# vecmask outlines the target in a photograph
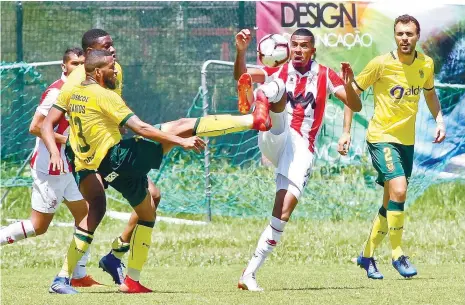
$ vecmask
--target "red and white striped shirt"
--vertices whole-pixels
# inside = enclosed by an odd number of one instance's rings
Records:
[[[37,171],[53,175],[60,175],[60,171],[53,171],[49,166],[50,158],[50,154],[41,138],[37,137],[30,164],[32,168]],[[66,80],[66,76],[62,74],[61,78],[50,85],[42,95],[38,106],[35,112],[39,112],[46,117],[50,109],[57,99],[61,88]],[[57,133],[68,137],[69,128],[69,124],[64,114],[58,124],[53,130]],[[65,165],[64,172],[71,172],[71,167],[66,159],[64,150],[66,145],[60,143],[56,143],[57,147],[60,152],[61,157]]]
[[[287,63],[279,67],[275,68],[263,67],[266,77],[266,82],[279,78],[283,80],[286,85],[287,99],[286,109],[290,126],[307,141],[309,150],[313,153],[315,142],[320,132],[324,115],[326,103],[328,96],[343,88],[344,83],[340,77],[331,69],[312,61],[309,71],[304,74],[302,74],[296,70],[291,63]]]

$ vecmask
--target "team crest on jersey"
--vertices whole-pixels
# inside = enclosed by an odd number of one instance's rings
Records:
[[[288,82],[290,84],[295,84],[296,81],[295,76],[290,76]]]
[[[422,69],[421,70],[420,68],[419,73],[420,78],[424,78],[424,73]]]
[[[115,172],[113,172],[111,173],[104,178],[104,180],[108,182],[109,183],[113,182],[119,175]]]

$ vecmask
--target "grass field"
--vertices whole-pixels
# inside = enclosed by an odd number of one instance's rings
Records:
[[[381,281],[371,281],[364,278],[361,270],[351,265],[328,265],[314,264],[296,265],[288,263],[278,266],[271,264],[264,267],[260,274],[262,284],[267,290],[263,293],[253,293],[246,291],[241,291],[236,288],[238,275],[244,266],[240,265],[197,267],[164,267],[150,268],[144,272],[145,283],[154,289],[155,293],[144,295],[125,295],[115,292],[117,287],[109,287],[80,289],[81,294],[77,296],[65,296],[51,295],[47,293],[48,285],[55,271],[50,269],[42,270],[39,274],[36,269],[22,269],[20,274],[13,269],[3,272],[2,297],[2,304],[84,304],[165,304],[286,304],[460,304],[464,299],[464,268],[453,264],[445,264],[438,270],[437,266],[418,264],[420,275],[412,280],[402,280],[391,267],[385,264],[380,265],[385,271],[386,280]],[[108,278],[98,270],[92,267],[91,271],[97,279],[108,282]]]
[[[258,276],[259,283],[266,289],[265,293],[257,294],[236,290],[237,281],[256,244],[259,235],[267,223],[267,219],[245,219],[222,217],[215,217],[212,223],[205,226],[176,225],[160,222],[155,226],[152,245],[142,281],[157,292],[152,294],[132,296],[116,294],[116,286],[92,289],[81,289],[81,297],[74,297],[50,295],[46,292],[51,281],[61,266],[64,252],[71,238],[72,228],[51,227],[45,235],[1,248],[2,286],[1,294],[2,304],[79,304],[86,302],[94,304],[330,304],[465,304],[465,222],[465,191],[462,183],[452,183],[436,186],[428,190],[408,209],[404,237],[404,249],[418,267],[419,276],[411,280],[403,280],[390,265],[390,252],[387,238],[377,252],[380,268],[386,278],[382,281],[367,280],[363,270],[356,267],[351,260],[359,253],[362,244],[368,233],[371,219],[356,219],[335,221],[321,220],[293,219],[288,225],[281,244],[272,254]],[[90,272],[95,278],[106,284],[111,285],[109,277],[97,268],[98,258],[108,252],[111,241],[123,228],[126,223],[106,217],[98,231],[92,245]],[[3,218],[26,218],[29,210],[25,201],[2,207]],[[70,219],[66,209],[62,207],[56,220],[66,221]]]

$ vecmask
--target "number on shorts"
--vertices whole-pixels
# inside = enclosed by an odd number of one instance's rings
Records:
[[[391,149],[388,147],[384,147],[386,148],[383,148],[384,155],[385,157],[385,161],[388,162],[392,162],[392,156]]]
[[[77,124],[79,131],[77,135],[82,141],[84,145],[85,146],[78,145],[79,150],[81,153],[85,153],[89,151],[90,147],[91,146],[87,143],[83,133],[82,127],[82,123],[80,118],[78,117],[74,117],[73,121],[76,126]]]

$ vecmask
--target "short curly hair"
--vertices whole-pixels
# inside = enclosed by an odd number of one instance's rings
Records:
[[[83,34],[82,39],[82,48],[85,52],[89,47],[92,47],[98,39],[98,38],[108,36],[109,34],[105,31],[101,29],[91,29]]]
[[[406,14],[405,14],[396,18],[394,24],[394,30],[395,32],[395,27],[399,22],[403,24],[407,24],[411,22],[413,22],[416,26],[416,32],[419,36],[420,32],[420,25],[417,19],[410,15]]]

